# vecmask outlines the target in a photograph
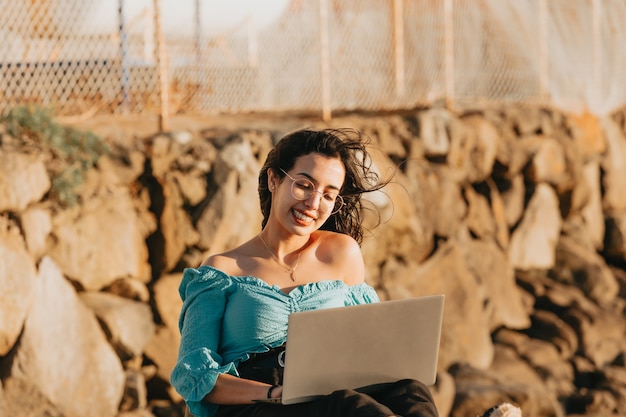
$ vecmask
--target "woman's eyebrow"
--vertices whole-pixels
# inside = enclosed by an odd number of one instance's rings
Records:
[[[305,177],[311,181],[315,184],[319,183],[318,182],[317,180],[307,173],[305,172],[299,172],[294,175],[300,175]],[[339,191],[340,189],[341,188],[333,185],[328,185],[327,188],[330,188]]]

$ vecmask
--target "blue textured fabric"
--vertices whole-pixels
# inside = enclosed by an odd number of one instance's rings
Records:
[[[177,362],[170,377],[171,384],[185,399],[192,414],[197,417],[210,417],[215,413],[217,406],[201,400],[212,390],[219,375],[225,373],[237,375],[236,365],[248,359],[250,354],[265,352],[286,342],[288,315],[294,312],[378,302],[379,298],[373,288],[366,283],[350,286],[339,280],[310,283],[296,287],[288,293],[255,277],[249,276],[230,276],[215,268],[208,266],[199,267],[185,269],[179,292],[183,302],[179,323],[182,338]]]

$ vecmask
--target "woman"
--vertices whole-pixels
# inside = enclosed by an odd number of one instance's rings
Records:
[[[296,311],[378,302],[375,290],[364,282],[365,268],[359,245],[363,236],[361,220],[361,195],[385,186],[370,169],[366,143],[358,132],[350,130],[301,130],[287,135],[270,151],[259,176],[259,193],[263,217],[262,232],[233,250],[211,256],[197,269],[186,268],[180,288],[183,305],[180,318],[181,342],[178,360],[171,377],[172,384],[185,399],[191,413],[197,417],[266,416],[338,416],[386,417],[395,415],[430,417],[438,415],[428,389],[418,381],[405,380],[385,386],[374,394],[366,395],[353,390],[341,390],[311,402],[287,406],[258,403],[254,400],[281,397],[281,370],[278,359],[286,338],[288,315]]]

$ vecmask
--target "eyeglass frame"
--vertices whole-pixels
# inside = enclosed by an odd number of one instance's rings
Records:
[[[326,207],[324,203],[322,203],[324,196],[329,193],[323,193],[315,189],[315,183],[307,178],[295,178],[289,175],[284,169],[280,168],[280,171],[288,177],[292,182],[290,189],[291,194],[293,198],[299,201],[304,201],[310,198],[314,193],[318,193],[322,198],[320,201],[320,207]],[[294,187],[297,181],[307,181],[313,186],[310,194],[303,199],[297,198],[294,192]],[[343,206],[345,205],[345,201],[342,196],[338,193],[335,198],[333,206],[330,215],[335,214],[340,211]],[[337,207],[338,203],[340,205]]]

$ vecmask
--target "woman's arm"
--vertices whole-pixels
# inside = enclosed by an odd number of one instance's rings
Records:
[[[212,391],[203,398],[209,402],[216,404],[228,405],[243,404],[251,404],[254,400],[267,399],[269,390],[272,386],[265,383],[247,379],[240,378],[229,374],[221,374],[218,378]],[[279,398],[282,394],[282,386],[278,386],[271,391],[271,398]]]

